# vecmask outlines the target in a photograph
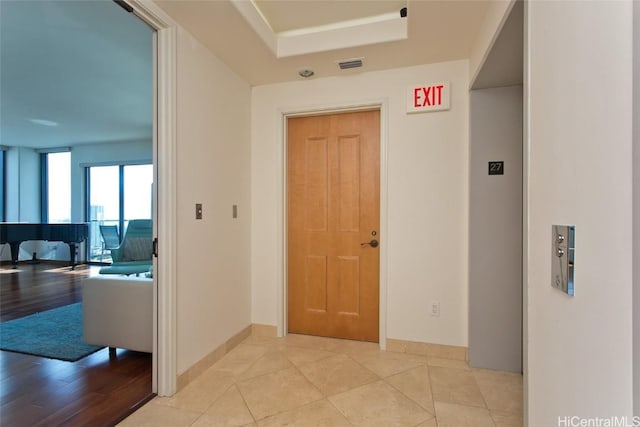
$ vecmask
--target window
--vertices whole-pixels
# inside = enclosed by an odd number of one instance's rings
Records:
[[[152,201],[153,165],[129,165],[124,167],[124,220],[137,219],[150,219],[152,210]]]
[[[134,219],[152,219],[152,198],[153,164],[143,164],[141,165],[125,165],[93,166],[86,168],[87,196],[87,220],[90,224],[89,243],[88,248],[89,252],[88,257],[89,261],[109,261],[109,257],[104,254],[99,230],[101,225],[117,225],[121,240],[129,220]]]
[[[71,222],[71,152],[58,152],[56,153],[43,153],[41,157],[42,179],[42,195],[41,214],[43,223],[67,223]]]
[[[88,220],[100,222],[100,225],[118,225],[120,216],[120,201],[119,166],[97,166],[88,168],[89,174],[88,178],[89,200]]]

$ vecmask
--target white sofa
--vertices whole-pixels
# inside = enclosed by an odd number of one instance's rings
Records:
[[[153,352],[153,324],[152,320],[153,312],[153,282],[152,278],[120,276],[95,276],[84,279],[83,288],[83,315],[84,341],[89,344],[120,348],[143,352]]]

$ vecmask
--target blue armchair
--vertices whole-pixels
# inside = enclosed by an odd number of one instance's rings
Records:
[[[125,275],[145,273],[150,271],[152,266],[153,241],[152,232],[152,220],[130,220],[122,242],[117,248],[111,249],[111,255],[113,262],[111,266],[101,268],[99,274],[118,274]]]

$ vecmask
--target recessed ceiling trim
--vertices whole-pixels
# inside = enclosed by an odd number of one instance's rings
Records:
[[[407,19],[400,17],[399,12],[352,20],[322,26],[276,33],[272,29],[268,22],[253,1],[230,0],[234,6],[277,58],[281,58],[347,48],[408,39]]]
[[[348,48],[407,39],[407,22],[406,18],[400,18],[398,13],[397,18],[383,21],[370,22],[344,27],[309,33],[304,33],[292,36],[278,35],[277,58]]]
[[[273,53],[277,55],[278,39],[268,22],[259,9],[252,1],[240,0],[231,0],[231,3],[238,11]]]
[[[396,19],[400,16],[398,12],[389,13],[357,19],[344,21],[318,26],[285,31],[277,33],[278,36],[289,37],[313,33],[324,32],[338,29],[358,26],[373,23],[388,21]]]

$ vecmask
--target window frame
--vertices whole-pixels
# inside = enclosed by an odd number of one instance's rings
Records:
[[[84,169],[85,195],[84,202],[84,220],[88,223],[92,223],[91,214],[91,168],[98,167],[109,167],[118,166],[119,205],[118,212],[118,230],[121,243],[124,236],[126,218],[125,220],[125,168],[128,166],[150,166],[154,168],[153,162],[149,161],[141,161],[139,162],[119,162],[109,163],[87,164],[83,165]],[[96,261],[91,261],[90,245],[86,245],[86,252],[85,256],[89,263],[96,263]],[[152,180],[156,178],[152,171]],[[153,209],[151,212],[151,219],[153,219]]]

